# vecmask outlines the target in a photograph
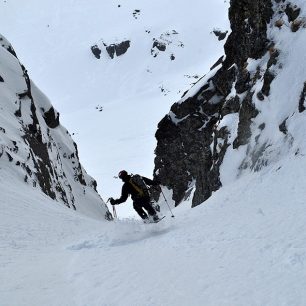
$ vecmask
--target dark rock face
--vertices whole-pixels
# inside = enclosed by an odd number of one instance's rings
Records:
[[[252,76],[246,69],[246,63],[249,58],[259,59],[267,52],[270,46],[267,36],[267,26],[273,14],[271,0],[231,0],[231,5],[229,11],[229,16],[232,31],[225,44],[225,59],[221,58],[212,69],[222,64],[219,70],[210,72],[209,77],[199,81],[201,85],[194,95],[184,99],[180,102],[173,105],[169,114],[159,123],[156,135],[157,142],[155,164],[155,175],[164,185],[173,190],[173,199],[177,206],[188,194],[193,185],[195,190],[191,206],[196,206],[210,197],[211,193],[221,187],[220,174],[220,168],[227,149],[229,145],[228,140],[229,135],[226,127],[217,128],[218,122],[226,115],[232,113],[239,113],[239,122],[237,138],[234,142],[235,148],[247,143],[250,136],[252,119],[258,114],[253,102],[254,92],[253,85],[261,76],[259,72]],[[265,82],[262,94],[268,95],[273,73],[269,72],[265,77]],[[229,96],[234,87],[237,94],[243,94],[244,99],[237,95]]]
[[[28,98],[30,101],[30,109],[33,122],[24,126],[24,134],[23,139],[30,149],[30,159],[32,160],[35,170],[27,174],[30,176],[36,176],[37,181],[42,191],[52,199],[56,199],[58,195],[63,202],[69,207],[76,209],[74,202],[74,198],[70,193],[69,197],[67,191],[59,180],[56,184],[56,187],[54,191],[54,176],[58,178],[59,176],[54,168],[50,159],[49,148],[50,142],[49,144],[43,140],[43,136],[40,123],[37,116],[37,110],[34,99],[32,95],[31,82],[26,69],[21,65],[27,89],[22,96],[19,95],[19,99]],[[45,122],[49,125],[54,128],[59,125],[59,114],[55,115],[55,111],[52,106],[49,111],[44,113]],[[23,115],[21,111],[21,117]],[[70,190],[72,190],[70,185]]]
[[[4,82],[4,80],[1,76],[0,74],[0,82]]]
[[[210,195],[210,189],[208,177],[210,169],[212,165],[212,153],[210,149],[210,144],[212,143],[214,126],[218,119],[216,115],[220,111],[221,103],[208,103],[212,99],[218,97],[217,91],[207,88],[202,90],[196,97],[188,99],[182,104],[177,103],[172,106],[171,111],[174,116],[175,113],[175,119],[168,115],[159,123],[156,137],[158,144],[156,151],[155,166],[158,171],[157,177],[161,180],[163,184],[174,190],[173,198],[177,204],[184,199],[185,193],[188,189],[191,182],[196,178],[197,190],[193,200],[196,204],[205,201]]]
[[[300,113],[304,111],[305,111],[306,108],[305,107],[306,91],[306,82],[304,82],[304,86],[300,96],[299,105],[299,111]]]
[[[236,96],[225,101],[225,102],[222,107],[221,111],[221,115],[222,117],[226,116],[226,115],[231,113],[235,113],[239,112],[240,106],[240,100],[238,96],[236,94]]]
[[[279,130],[286,135],[287,135],[288,129],[287,131],[286,120],[288,119],[284,120],[280,126],[279,125]]]
[[[247,144],[248,140],[251,135],[251,131],[250,127],[252,118],[256,117],[258,113],[258,112],[254,106],[252,100],[253,94],[252,92],[248,92],[248,93],[244,100],[243,100],[239,115],[238,135],[233,144],[233,149],[237,148],[241,145]]]
[[[269,70],[267,70],[264,75],[264,83],[261,91],[265,96],[269,96],[270,90],[270,86],[272,82],[275,77]]]
[[[224,56],[221,56],[216,62],[210,69],[211,70],[212,70],[224,62],[223,61]]]
[[[52,106],[48,111],[44,113],[44,117],[45,121],[49,128],[55,128],[60,125],[59,120],[59,113],[56,112]]]
[[[271,1],[259,0],[252,1],[248,0],[232,0],[229,11],[229,20],[230,18],[232,32],[225,44],[225,52],[227,56],[226,61],[229,65],[232,63],[236,63],[239,68],[243,67],[245,61],[249,58],[259,59],[266,51],[268,41],[266,32],[267,28],[267,24],[272,16],[273,13]]]

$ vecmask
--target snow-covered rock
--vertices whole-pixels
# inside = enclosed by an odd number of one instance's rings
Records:
[[[86,173],[79,160],[77,146],[66,129],[59,123],[59,114],[54,108],[46,97],[35,85],[30,79],[26,68],[20,63],[12,46],[4,37],[0,35],[0,106],[1,110],[0,131],[0,148],[1,176],[5,177],[9,171],[14,175],[16,194],[18,194],[20,188],[18,186],[26,184],[29,190],[34,187],[46,194],[52,199],[60,202],[69,207],[97,218],[105,217],[107,220],[111,217],[105,204],[97,192],[97,182]],[[8,190],[1,188],[2,196]],[[18,196],[23,197],[22,192]]]
[[[173,105],[169,114],[160,122],[156,136],[158,143],[156,150],[155,170],[158,178],[173,191],[173,198],[177,205],[188,195],[192,184],[195,190],[193,198],[193,206],[200,204],[211,196],[212,192],[233,181],[245,171],[257,171],[289,154],[297,155],[304,154],[306,143],[301,131],[305,129],[305,84],[306,76],[304,66],[306,60],[303,50],[305,43],[305,26],[306,6],[303,1],[265,1],[259,0],[246,1],[232,0],[229,15],[232,30],[224,45],[225,57],[203,78],[179,101]]]

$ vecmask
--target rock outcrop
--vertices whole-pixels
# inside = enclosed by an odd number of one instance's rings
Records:
[[[101,57],[102,49],[105,49],[106,52],[111,59],[114,59],[115,56],[121,56],[127,52],[130,47],[131,43],[131,41],[129,40],[124,40],[123,42],[117,43],[107,44],[103,42],[101,47],[100,48],[97,44],[92,46],[91,45],[91,50],[94,55],[97,59],[100,59]]]
[[[100,59],[101,57],[101,52],[102,52],[100,48],[96,45],[92,45],[94,46],[91,46],[91,50],[94,55],[97,59]]]
[[[117,57],[122,55],[125,54],[130,47],[130,43],[132,43],[128,40],[126,40],[119,43],[111,44],[107,46],[106,45],[106,50],[109,56],[113,59],[116,54]]]
[[[269,53],[270,67],[274,65],[278,55],[267,35],[267,27],[273,15],[272,0],[231,0],[229,15],[232,33],[228,37],[224,47],[225,55],[196,85],[171,107],[170,113],[163,118],[159,124],[156,134],[157,142],[155,164],[155,175],[162,183],[173,191],[173,199],[177,205],[188,196],[191,189],[195,189],[192,202],[194,207],[211,196],[212,192],[221,187],[220,172],[220,167],[227,149],[230,145],[237,149],[248,142],[251,132],[250,125],[258,113],[254,103],[254,83],[264,76],[264,83],[260,94],[264,97],[269,95],[269,87],[273,79],[273,69],[267,68],[263,76],[261,71],[251,73],[247,68],[248,60],[261,58]],[[239,121],[237,134],[233,143],[229,144],[229,132],[226,126],[220,126],[219,124],[223,117],[233,113],[239,114]]]

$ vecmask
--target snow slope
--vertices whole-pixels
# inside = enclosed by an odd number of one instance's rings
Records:
[[[29,193],[22,199],[14,196],[14,187],[1,178],[1,183],[13,191],[3,199],[4,203],[0,207],[0,249],[0,280],[1,284],[0,295],[1,305],[35,306],[45,305],[132,306],[190,305],[195,306],[232,306],[259,305],[280,306],[305,305],[306,295],[304,288],[306,253],[306,235],[304,190],[306,161],[305,156],[297,157],[290,155],[285,160],[267,168],[263,172],[246,176],[214,194],[206,203],[191,210],[182,205],[177,208],[175,220],[168,215],[160,224],[147,225],[131,220],[112,222],[92,220],[59,206],[49,205],[50,200],[43,195]]]
[[[212,32],[213,28],[228,29],[227,11],[229,3],[222,0],[208,1],[193,0],[188,2],[180,0],[154,1],[106,1],[92,0],[90,3],[78,0],[71,1],[51,0],[40,1],[36,0],[23,1],[12,0],[0,2],[0,24],[2,33],[10,39],[20,59],[26,66],[38,86],[50,99],[61,115],[61,120],[71,133],[78,145],[81,160],[88,171],[98,182],[98,189],[103,198],[120,196],[121,182],[112,178],[122,169],[152,177],[155,144],[154,134],[158,123],[173,102],[178,100],[186,89],[209,69],[212,65],[223,53],[223,45]],[[91,52],[90,47],[95,44],[102,45],[102,41],[109,44],[127,39],[131,40],[131,46],[125,54],[112,60],[104,49],[98,61]],[[168,41],[166,51],[158,53],[157,58],[150,55],[154,38],[160,39]],[[118,208],[120,215],[132,215],[130,209],[125,212],[124,205]],[[136,9],[140,10],[140,14],[132,15]],[[170,60],[171,54],[175,54],[175,60]],[[178,34],[172,34],[174,29]],[[170,37],[165,34],[170,33]]]

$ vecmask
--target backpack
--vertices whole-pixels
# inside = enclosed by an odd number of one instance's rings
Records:
[[[135,174],[137,175],[131,175],[129,182],[132,186],[137,192],[138,193],[138,197],[150,197],[149,189],[148,188],[143,179],[141,175]]]

